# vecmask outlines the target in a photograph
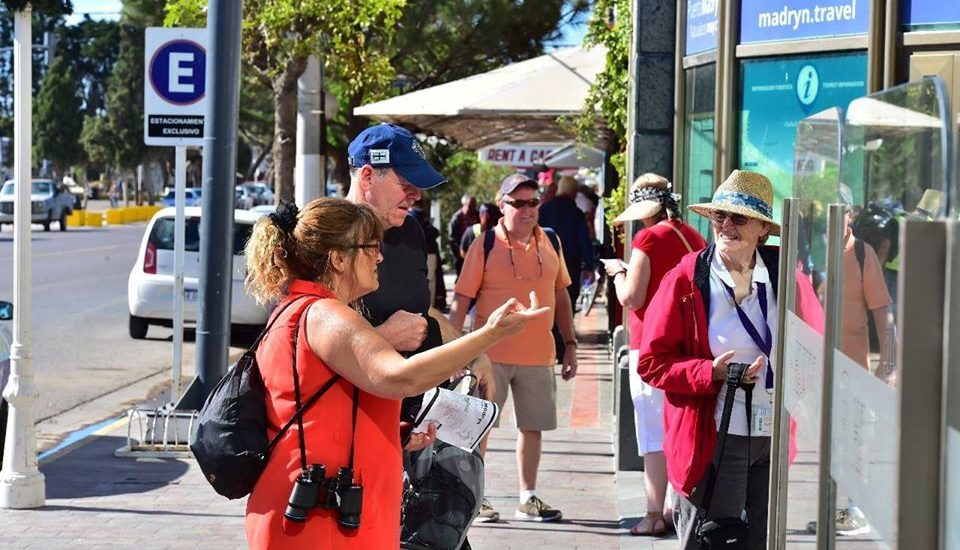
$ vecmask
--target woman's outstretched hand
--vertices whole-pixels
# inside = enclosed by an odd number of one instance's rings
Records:
[[[514,298],[510,299],[491,314],[488,318],[485,326],[496,334],[500,338],[519,333],[529,321],[547,314],[549,307],[540,307],[536,292],[530,291],[530,308],[525,308]]]

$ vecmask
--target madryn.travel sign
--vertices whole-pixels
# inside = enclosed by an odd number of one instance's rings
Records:
[[[146,29],[145,49],[144,98],[144,140],[147,145],[168,146],[199,146],[203,145],[204,117],[206,106],[206,70],[207,30],[203,28],[163,28],[154,27]]]

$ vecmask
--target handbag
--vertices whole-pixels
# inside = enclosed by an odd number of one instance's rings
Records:
[[[198,414],[197,429],[190,442],[190,448],[203,474],[216,492],[230,499],[241,498],[251,493],[266,465],[269,453],[284,434],[340,377],[335,374],[295,412],[272,439],[267,438],[266,392],[256,359],[256,352],[262,340],[285,310],[301,298],[297,298],[286,303],[263,330],[251,347],[228,371],[211,392]],[[296,370],[297,333],[293,337],[293,363]],[[295,390],[299,396],[299,382],[294,378]],[[302,311],[296,320],[299,326]]]
[[[746,550],[748,546],[748,538],[749,524],[739,516],[718,518],[710,520],[706,519],[711,503],[722,461],[736,390],[739,386],[744,389],[748,431],[748,454],[749,450],[750,426],[753,384],[741,384],[746,365],[740,364],[730,364],[742,367],[728,371],[727,388],[719,433],[718,445],[719,455],[717,467],[709,471],[703,500],[698,515],[695,533],[698,546],[701,550]],[[747,481],[747,494],[749,494],[749,475]]]
[[[412,453],[404,453],[406,483],[401,510],[401,548],[407,550],[457,550],[462,546],[470,526],[479,513],[484,493],[484,462],[478,451],[469,452],[438,440],[423,450]],[[476,377],[471,373],[451,383],[449,388],[472,395],[477,393]]]

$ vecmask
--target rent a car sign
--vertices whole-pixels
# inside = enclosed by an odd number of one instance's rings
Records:
[[[202,146],[206,105],[206,70],[207,30],[202,28],[167,28],[153,27],[146,29],[145,47],[144,102],[144,141],[147,145],[168,146]]]

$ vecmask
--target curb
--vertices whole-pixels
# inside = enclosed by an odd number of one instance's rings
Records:
[[[38,455],[38,462],[39,466],[44,466],[90,443],[95,436],[102,436],[112,432],[120,428],[127,420],[126,416],[111,418],[106,420],[71,433],[53,448],[43,452]]]

